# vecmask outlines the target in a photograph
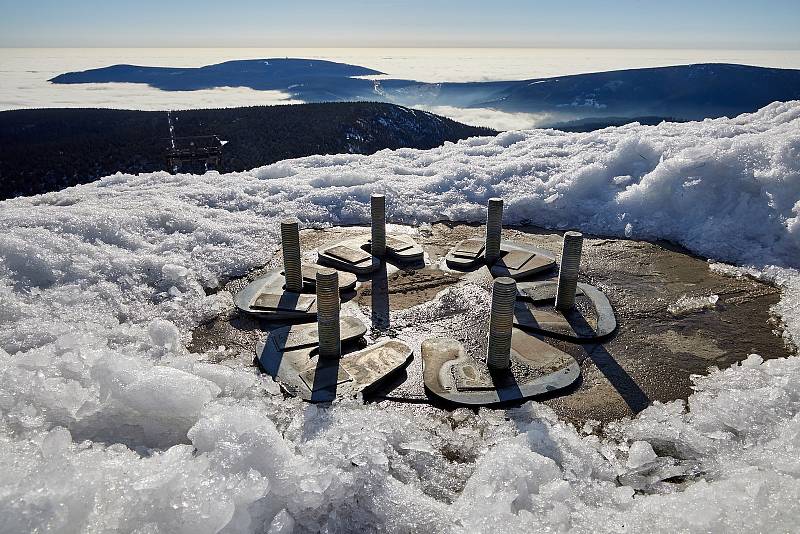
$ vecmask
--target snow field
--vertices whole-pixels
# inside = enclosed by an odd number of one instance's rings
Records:
[[[232,307],[230,294],[215,291],[223,280],[264,264],[278,248],[278,220],[295,214],[307,225],[366,223],[371,192],[386,192],[390,220],[417,225],[438,220],[482,221],[488,197],[506,198],[505,221],[641,239],[666,238],[738,269],[715,263],[714,268],[769,279],[785,288],[777,310],[795,340],[800,334],[800,102],[775,103],[751,115],[693,123],[619,127],[581,135],[549,131],[509,132],[494,138],[476,138],[430,150],[383,151],[371,156],[312,156],[238,174],[112,176],[85,186],[0,204],[0,532],[390,532],[780,532],[796,530],[800,509],[800,359],[765,360],[752,354],[739,366],[695,378],[696,390],[687,403],[656,404],[632,420],[611,424],[601,440],[589,424],[579,430],[558,420],[550,409],[532,402],[512,411],[441,412],[434,416],[347,401],[326,409],[283,398],[273,383],[236,364],[216,364],[185,349],[192,327]]]

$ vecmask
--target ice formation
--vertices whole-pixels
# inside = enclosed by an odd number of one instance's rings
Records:
[[[111,176],[90,185],[0,203],[0,528],[2,532],[384,532],[757,532],[793,531],[800,520],[800,358],[764,360],[752,354],[740,365],[699,377],[688,403],[655,404],[633,420],[610,424],[603,438],[560,421],[549,408],[533,403],[508,411],[442,412],[433,417],[352,401],[325,408],[282,399],[274,385],[240,364],[212,364],[185,349],[193,325],[232,307],[229,293],[205,291],[264,262],[277,249],[279,218],[295,214],[308,225],[367,222],[371,192],[391,195],[389,215],[395,222],[426,223],[442,219],[479,221],[488,197],[506,198],[508,224],[523,222],[609,235],[673,240],[695,252],[738,267],[714,267],[774,280],[785,288],[777,312],[797,339],[800,329],[800,102],[774,103],[751,115],[692,123],[618,127],[580,135],[548,131],[508,132],[493,138],[475,138],[427,151],[401,150],[359,155],[314,156],[235,174]]]
[[[668,311],[675,316],[685,315],[706,310],[712,310],[716,308],[719,300],[719,296],[715,294],[705,296],[695,296],[683,295],[674,303],[668,306]]]

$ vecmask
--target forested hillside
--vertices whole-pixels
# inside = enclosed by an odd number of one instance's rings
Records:
[[[448,141],[496,133],[489,129],[469,126],[425,112],[383,103],[325,103],[279,106],[194,110],[171,112],[176,136],[216,135],[225,142],[220,172],[246,170],[285,159],[317,154],[353,153],[370,154],[385,148],[432,148]],[[168,170],[165,157],[169,134],[167,112],[155,112],[97,109],[41,109],[0,112],[0,198],[41,193],[91,181],[116,172],[136,173]]]

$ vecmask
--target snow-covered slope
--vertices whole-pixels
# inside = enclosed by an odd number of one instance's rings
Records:
[[[800,102],[775,103],[754,114],[696,123],[629,126],[580,135],[550,131],[510,132],[494,138],[477,138],[427,151],[384,151],[371,156],[321,156],[288,161],[241,174],[111,176],[93,184],[0,204],[0,531],[273,532],[435,531],[476,532],[792,531],[800,518],[800,358],[766,361],[753,354],[740,366],[699,378],[688,408],[679,402],[651,407],[633,421],[617,423],[605,441],[560,422],[548,408],[532,403],[508,412],[443,412],[433,418],[347,401],[328,410],[281,398],[274,385],[241,366],[202,363],[185,349],[191,326],[231,306],[230,294],[203,290],[265,262],[277,248],[277,219],[295,213],[308,224],[366,222],[371,191],[388,191],[393,221],[481,220],[486,198],[503,195],[507,203],[506,220],[613,235],[674,240],[699,253],[745,267],[786,287],[778,310],[794,337],[800,335],[800,254]],[[701,475],[681,492],[633,494],[643,479],[629,472],[654,460],[651,448],[662,457],[652,467],[661,474],[675,461]]]

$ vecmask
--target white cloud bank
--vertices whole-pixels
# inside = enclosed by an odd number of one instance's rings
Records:
[[[552,115],[547,113],[523,113],[507,112],[484,108],[461,108],[449,106],[413,106],[417,108],[422,109],[469,125],[489,127],[499,131],[522,130],[535,128],[555,122]]]
[[[741,365],[698,379],[689,403],[656,404],[631,421],[621,421],[603,437],[582,434],[536,402],[508,412],[418,412],[347,402],[325,409],[282,398],[274,384],[239,364],[211,364],[184,349],[191,327],[232,306],[229,293],[205,294],[222,277],[241,274],[266,261],[277,247],[279,218],[295,213],[307,224],[366,222],[372,191],[387,191],[394,221],[481,220],[487,197],[504,196],[508,220],[622,236],[672,239],[699,253],[746,266],[784,286],[778,310],[794,337],[800,334],[800,199],[800,102],[771,105],[755,114],[696,123],[620,127],[585,135],[536,130],[468,140],[427,151],[404,149],[371,155],[311,156],[237,174],[115,176],[59,192],[0,202],[0,529],[4,532],[353,532],[784,532],[796,530],[800,515],[800,358],[766,360],[752,355]],[[651,459],[657,454],[655,473],[676,462],[692,465],[699,475],[683,488],[655,494],[635,494],[631,468]]]

